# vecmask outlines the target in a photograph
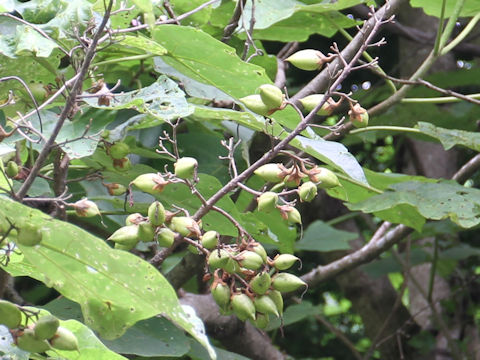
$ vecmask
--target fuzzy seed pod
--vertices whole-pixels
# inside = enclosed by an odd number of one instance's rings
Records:
[[[106,187],[109,194],[109,195],[114,196],[118,196],[122,195],[126,193],[127,189],[124,185],[117,183],[104,183],[103,185]]]
[[[178,178],[185,179],[190,179],[194,178],[196,172],[198,167],[198,163],[196,159],[191,157],[185,157],[178,159],[176,163],[174,164],[175,174]]]
[[[97,205],[93,202],[85,198],[83,199],[78,201],[73,204],[73,206],[78,217],[93,217],[101,214],[100,213],[100,212]]]
[[[138,243],[139,239],[139,227],[136,225],[129,225],[120,228],[113,233],[107,240],[113,241],[113,242],[121,244],[125,246],[130,246],[134,247]]]
[[[300,69],[309,71],[313,71],[321,69],[324,63],[331,61],[334,58],[331,56],[327,57],[322,53],[320,51],[311,49],[304,49],[306,50],[301,50],[295,53],[286,59],[287,62],[288,60],[291,64]]]
[[[260,329],[264,329],[268,326],[269,322],[269,316],[265,314],[259,313],[256,314],[256,319],[253,323],[254,326]]]
[[[278,270],[285,270],[290,268],[295,262],[300,260],[299,258],[293,255],[289,254],[279,254],[274,258],[273,262],[273,266]]]
[[[112,158],[117,160],[120,159],[124,158],[130,153],[130,149],[128,145],[122,142],[118,142],[114,144],[109,148],[109,153]]]
[[[272,279],[272,285],[274,289],[283,292],[290,292],[294,291],[303,286],[308,286],[305,282],[296,276],[292,274],[286,273],[279,273],[274,275]]]
[[[164,247],[169,247],[173,245],[175,238],[175,232],[174,232],[168,228],[162,228],[158,231],[157,235],[157,239],[159,246]]]
[[[253,94],[255,95],[250,95],[239,99],[247,108],[253,112],[263,116],[267,116],[271,114],[270,113],[272,109],[267,105],[263,102],[261,96],[258,94]]]
[[[145,221],[141,222],[138,226],[138,238],[143,242],[150,242],[154,240],[154,234],[155,236],[154,230],[152,226],[149,222]]]
[[[210,254],[207,261],[209,265],[212,269],[223,268],[227,263],[230,258],[229,254],[226,250],[222,249],[218,249],[220,250],[213,250]]]
[[[235,314],[239,319],[243,321],[249,319],[255,321],[255,307],[253,301],[245,294],[234,294],[231,299],[231,305]]]
[[[53,338],[49,340],[51,346],[56,349],[61,350],[71,351],[78,350],[78,341],[75,335],[69,330],[60,326]]]
[[[169,184],[169,181],[165,181],[161,174],[149,173],[139,175],[139,176],[130,183],[131,185],[135,185],[138,189],[146,193],[154,195],[160,194],[164,190],[165,186]]]
[[[201,245],[205,248],[210,250],[215,248],[218,244],[219,238],[219,233],[215,231],[211,230],[204,233],[200,238]]]
[[[148,211],[148,216],[150,223],[154,226],[160,226],[165,222],[166,212],[165,214],[165,209],[162,203],[158,201],[155,201],[149,206]]]
[[[264,263],[262,257],[256,253],[252,251],[245,250],[240,253],[237,258],[239,263],[241,267],[248,269],[255,270],[259,269]]]
[[[309,202],[313,200],[317,195],[318,191],[317,187],[314,182],[308,181],[304,183],[298,188],[298,193],[301,201],[304,202]]]
[[[52,315],[47,315],[40,318],[35,324],[34,329],[33,327],[35,337],[40,340],[44,340],[51,339],[55,335],[60,324],[59,319]]]
[[[221,309],[226,309],[228,306],[230,302],[230,295],[231,297],[229,285],[228,287],[227,285],[218,282],[214,282],[212,285],[211,292],[214,299]]]
[[[283,298],[281,292],[277,290],[271,290],[268,294],[268,295],[272,300],[275,304],[278,312],[280,315],[280,317],[283,313]]]
[[[8,301],[4,300],[0,300],[0,325],[4,325],[10,329],[18,328],[21,324],[22,316],[20,309],[14,304]]]
[[[200,237],[201,233],[200,228],[197,222],[190,217],[181,216],[171,218],[170,228],[174,231],[177,232],[183,236],[193,236]]]
[[[43,353],[51,348],[47,340],[40,340],[36,338],[32,329],[27,328],[23,332],[17,339],[16,341],[18,348],[28,352],[35,353]]]
[[[273,211],[275,209],[278,202],[278,195],[274,192],[269,191],[260,195],[257,199],[258,207],[258,211],[261,212],[269,213]]]
[[[278,318],[279,314],[276,305],[271,298],[266,295],[263,295],[255,297],[254,303],[256,311],[261,313],[268,314],[273,314],[277,316]]]
[[[42,240],[42,233],[40,229],[34,224],[30,223],[26,223],[18,229],[17,238],[16,242],[21,245],[28,246],[34,246],[39,244]]]
[[[265,181],[269,182],[278,183],[282,181],[286,174],[286,170],[282,164],[269,163],[261,166],[253,172],[260,177]]]
[[[253,292],[254,292],[259,295],[261,295],[265,294],[270,287],[271,283],[271,278],[268,272],[260,272],[262,273],[259,273],[250,281],[249,285]]]
[[[13,161],[9,161],[7,164],[5,171],[6,175],[10,178],[14,178],[18,175],[19,171],[19,168],[17,163]]]
[[[277,86],[270,84],[264,84],[259,87],[259,91],[262,102],[270,109],[276,109],[282,106],[284,100],[284,96],[281,90]]]

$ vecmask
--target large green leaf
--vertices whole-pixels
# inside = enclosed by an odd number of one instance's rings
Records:
[[[471,149],[478,151],[480,151],[480,134],[478,133],[466,131],[455,129],[448,129],[437,127],[430,123],[424,122],[419,122],[417,127],[421,132],[437,139],[441,142],[446,151],[457,145],[462,145]]]
[[[359,235],[350,232],[338,230],[319,220],[317,220],[309,225],[304,234],[302,239],[295,244],[295,249],[298,250],[317,251],[324,252],[339,250],[346,250],[350,249],[349,241],[356,239]]]
[[[397,219],[393,222],[402,223],[411,216],[411,211],[416,211],[423,219],[439,220],[449,218],[454,222],[464,228],[470,228],[480,223],[480,190],[471,188],[464,187],[454,182],[446,181],[441,181],[435,184],[415,181],[410,181],[389,186],[392,191],[387,191],[382,194],[372,197],[356,204],[346,204],[352,210],[358,210],[369,213],[374,213],[378,216],[384,219],[389,220],[386,216],[382,216],[382,212],[395,207],[399,210]],[[410,223],[409,225],[419,230],[419,227]]]
[[[188,332],[210,350],[212,357],[215,356],[204,333],[199,327],[198,320],[191,312],[187,313],[179,303],[175,291],[164,277],[153,266],[131,253],[110,248],[106,242],[71,224],[56,220],[37,210],[25,206],[3,197],[0,212],[0,225],[3,233],[8,227],[8,219],[20,228],[27,222],[42,230],[42,243],[34,247],[17,244],[34,273],[43,274],[46,285],[54,288],[66,297],[80,304],[86,324],[108,340],[121,336],[128,328],[138,321],[160,314],[167,317]],[[9,239],[15,241],[15,237],[10,235]],[[5,270],[9,271],[8,265]]]
[[[436,0],[410,0],[411,7],[422,7],[425,13],[433,16],[440,17],[441,12],[442,8],[442,1]],[[459,16],[463,17],[474,16],[480,12],[480,0],[466,0]],[[451,15],[454,7],[458,0],[446,0],[445,12],[445,16],[448,17]]]

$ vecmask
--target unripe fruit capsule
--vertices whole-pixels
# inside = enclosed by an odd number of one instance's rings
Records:
[[[200,238],[201,245],[205,248],[210,250],[215,248],[218,244],[219,239],[219,235],[218,232],[212,230],[204,233]]]
[[[326,57],[320,51],[312,49],[304,49],[306,50],[301,50],[295,53],[286,59],[287,62],[288,60],[291,64],[300,69],[310,71],[318,70],[322,67],[324,63],[331,60],[331,57]]]
[[[169,247],[173,245],[175,238],[175,232],[174,232],[168,228],[162,228],[158,231],[157,236],[157,240],[159,245],[163,247]]]
[[[314,182],[308,181],[304,183],[298,188],[298,193],[301,201],[309,202],[311,201],[317,196],[318,192],[317,186],[313,183]]]
[[[217,283],[213,282],[211,292],[214,299],[221,309],[226,309],[230,302],[230,296],[231,298],[230,289],[227,285],[221,283]]]
[[[129,215],[128,215],[125,221],[125,224],[128,225],[137,225],[146,219],[139,213],[133,213]]]
[[[306,112],[310,112],[317,107],[318,104],[323,100],[324,96],[323,94],[313,94],[303,98],[299,100],[303,107]],[[322,116],[330,116],[339,105],[339,103],[334,101],[332,98],[328,98],[325,102],[317,112],[316,114]]]
[[[124,185],[117,183],[104,183],[103,185],[106,187],[109,194],[109,195],[114,196],[119,196],[125,194],[125,193],[127,190],[127,189]]]
[[[34,224],[27,222],[18,229],[17,238],[17,243],[21,245],[28,246],[34,246],[39,244],[42,240],[42,233],[40,229]]]
[[[5,171],[6,174],[9,178],[13,178],[17,176],[19,172],[19,168],[17,163],[13,161],[9,161],[7,164]]]
[[[269,316],[265,314],[259,313],[257,313],[256,316],[256,320],[253,322],[254,326],[260,329],[264,329],[268,326],[269,322]]]
[[[289,254],[279,254],[274,258],[273,262],[273,266],[278,270],[285,270],[290,268],[295,262],[300,260],[299,258],[293,255]]]
[[[268,294],[268,295],[272,300],[275,304],[278,312],[280,315],[280,317],[283,313],[283,298],[279,290],[271,290]]]
[[[252,251],[259,255],[262,259],[265,264],[267,261],[267,254],[265,248],[259,243],[255,242],[248,247],[248,250]]]
[[[269,115],[269,114],[272,109],[267,105],[263,102],[261,96],[258,94],[253,94],[255,95],[250,95],[239,99],[247,108],[253,112],[263,116],[265,116]]]
[[[193,218],[184,216],[179,216],[177,217],[173,217],[170,224],[170,228],[174,231],[178,232],[183,236],[189,236],[193,235],[200,236],[201,232],[200,233],[200,228]]]
[[[150,173],[140,175],[130,183],[135,186],[142,191],[153,195],[160,194],[164,188],[169,182],[164,180],[164,179],[160,174]]]
[[[114,144],[109,148],[109,152],[110,156],[114,159],[120,159],[124,158],[130,153],[130,149],[128,145],[122,142],[118,142]]]
[[[139,239],[139,227],[136,225],[130,225],[119,228],[106,240],[110,240],[116,243],[119,243],[125,246],[129,246],[133,245],[134,246],[138,243]]]
[[[60,324],[59,319],[52,315],[47,315],[42,317],[36,322],[33,330],[36,338],[40,340],[46,340],[52,338],[55,334]]]
[[[118,159],[113,159],[113,165],[114,169],[118,171],[123,172],[130,170],[132,166],[130,161],[129,158],[125,157],[124,158]]]
[[[175,174],[178,178],[185,179],[190,179],[194,178],[198,165],[198,163],[196,159],[191,157],[184,157],[179,159],[178,159],[176,163],[174,164]]]
[[[78,341],[75,335],[69,330],[60,326],[53,338],[49,341],[52,347],[56,349],[61,350],[71,351],[78,350]]]
[[[318,188],[327,189],[341,185],[338,178],[332,171],[326,168],[320,167],[315,167],[310,170],[308,175],[311,181],[317,184]]]
[[[270,287],[271,283],[271,278],[268,272],[260,272],[262,273],[259,273],[250,281],[249,285],[253,292],[254,292],[259,295],[261,295],[265,294]]]
[[[32,329],[26,328],[22,334],[18,337],[16,342],[18,347],[19,348],[25,351],[33,353],[42,353],[51,349],[50,344],[45,340],[40,340],[36,338]]]
[[[260,177],[265,181],[276,183],[278,183],[282,181],[285,176],[285,171],[282,167],[281,164],[270,163],[261,166],[253,172]]]
[[[278,318],[279,314],[276,305],[271,298],[266,295],[260,295],[262,296],[257,296],[254,301],[254,303],[256,311],[267,314],[273,314],[277,316]]]
[[[277,86],[270,84],[264,84],[259,87],[259,91],[262,102],[270,109],[276,109],[282,106],[284,100],[284,96],[281,90]]]
[[[22,316],[20,309],[14,304],[5,300],[0,300],[0,325],[4,325],[10,329],[18,328],[21,324]]]
[[[249,319],[255,321],[255,308],[254,304],[250,298],[245,294],[234,294],[231,299],[231,305],[235,314],[239,319],[243,321]]]
[[[278,194],[274,192],[269,191],[262,194],[257,198],[258,206],[258,211],[268,213],[272,212],[275,209],[278,202]]]
[[[241,267],[243,267],[247,269],[256,270],[260,268],[264,263],[262,257],[256,253],[252,251],[242,251],[237,257],[238,263],[239,263]]]
[[[294,291],[303,286],[308,286],[305,282],[296,276],[292,274],[286,273],[279,273],[274,275],[272,279],[272,285],[274,289],[283,292],[290,292]]]
[[[213,268],[211,269],[223,268],[227,263],[230,258],[229,254],[226,250],[222,249],[217,250],[217,249],[211,252],[209,256],[207,261],[209,265]]]
[[[150,242],[154,240],[154,230],[152,226],[149,222],[145,221],[141,222],[138,226],[138,238],[143,242]]]
[[[155,201],[149,206],[148,211],[148,216],[150,223],[154,226],[161,226],[165,221],[165,215],[166,217],[165,209],[163,205],[163,204],[158,201]]]
[[[93,217],[101,214],[98,207],[94,202],[89,200],[85,198],[74,203],[73,206],[77,215],[81,217]]]

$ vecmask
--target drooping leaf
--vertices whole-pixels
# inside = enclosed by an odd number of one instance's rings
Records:
[[[323,221],[317,220],[309,225],[305,231],[302,239],[295,243],[295,250],[317,251],[324,252],[339,250],[347,250],[351,248],[348,242],[357,238],[358,234],[345,231],[338,230],[330,226]]]
[[[442,8],[442,1],[432,0],[410,0],[411,7],[421,7],[427,15],[431,15],[433,16],[440,17],[441,12]],[[480,0],[469,0],[465,1],[462,9],[460,13],[460,17],[467,17],[477,15],[480,11]],[[455,0],[446,0],[445,12],[445,16],[447,17],[451,16],[455,5],[457,1]]]
[[[457,145],[462,145],[471,149],[478,151],[480,151],[480,133],[466,131],[455,129],[448,129],[437,127],[430,123],[423,122],[419,122],[417,127],[421,132],[437,139],[441,142],[446,151]]]
[[[402,218],[407,219],[409,212],[416,211],[423,219],[439,220],[449,218],[454,222],[464,228],[470,228],[480,223],[480,190],[472,188],[466,188],[454,182],[446,181],[441,181],[435,184],[415,181],[405,182],[389,186],[392,191],[387,191],[356,204],[346,204],[352,210],[358,210],[369,213],[374,213],[378,216],[385,219],[381,212],[394,207],[403,206],[405,208],[399,208],[397,222],[403,223]],[[409,225],[419,230],[419,227],[412,224]]]
[[[204,335],[198,331],[198,323],[189,320],[194,319],[192,314],[187,315],[179,303],[175,291],[164,277],[153,266],[131,253],[110,248],[104,241],[73,225],[52,218],[38,210],[29,208],[4,197],[0,211],[0,225],[3,230],[9,227],[7,218],[20,228],[27,222],[42,231],[42,242],[34,247],[17,244],[34,273],[28,276],[38,277],[35,273],[43,274],[46,285],[54,288],[66,297],[80,304],[86,324],[108,340],[121,336],[128,328],[138,321],[160,314],[167,317],[188,332],[205,346],[210,347]],[[10,236],[11,240],[15,241],[16,237]],[[7,265],[6,271],[10,271]]]

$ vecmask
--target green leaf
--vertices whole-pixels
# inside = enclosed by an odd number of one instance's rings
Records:
[[[28,56],[47,57],[51,54],[54,49],[58,47],[56,43],[51,40],[46,38],[39,33],[31,27],[25,25],[21,25],[17,27],[16,48],[15,55],[20,56]]]
[[[404,220],[411,226],[419,230],[419,226],[411,223],[408,219],[410,211],[416,211],[424,219],[439,220],[449,218],[454,222],[464,228],[470,228],[480,223],[480,190],[471,188],[464,187],[454,182],[446,181],[441,181],[435,184],[415,181],[400,183],[389,186],[394,191],[387,191],[380,195],[375,196],[356,204],[347,204],[350,210],[358,210],[369,213],[374,213],[383,219],[388,220],[386,216],[381,216],[383,211],[396,207],[398,211],[396,222],[405,223]]]
[[[148,53],[158,55],[163,55],[167,53],[167,50],[157,42],[153,40],[139,34],[139,35],[135,36],[129,35],[124,35],[120,41],[119,45],[128,47],[138,51],[142,53]]]
[[[80,304],[86,324],[108,340],[121,336],[128,328],[138,321],[160,314],[167,317],[188,332],[209,349],[208,339],[199,330],[198,319],[191,313],[186,313],[179,303],[175,291],[164,277],[153,266],[131,253],[110,248],[104,241],[73,225],[56,220],[37,210],[30,208],[3,197],[0,212],[0,227],[8,228],[7,218],[20,227],[26,222],[37,226],[42,232],[42,242],[34,247],[18,245],[31,269],[34,277],[39,277],[34,273],[41,273],[45,278],[45,284],[54,288],[66,297]],[[8,265],[5,270],[10,271]]]
[[[419,122],[417,127],[421,132],[437,139],[441,142],[446,151],[457,145],[462,145],[476,151],[480,151],[480,134],[478,133],[466,131],[455,129],[448,129],[437,127],[430,123],[424,122]]]
[[[442,6],[442,1],[436,0],[410,0],[411,7],[421,7],[427,15],[431,15],[433,16],[440,17]],[[466,17],[473,16],[480,12],[480,0],[469,0],[465,1],[462,9],[460,13],[460,17]],[[457,0],[446,0],[445,13],[445,17],[450,17],[452,13]]]
[[[306,229],[302,239],[295,243],[295,249],[299,251],[301,250],[325,252],[339,250],[348,250],[351,248],[348,242],[355,239],[359,236],[355,233],[339,230],[336,229],[322,221],[318,220],[310,224],[307,229]]]

